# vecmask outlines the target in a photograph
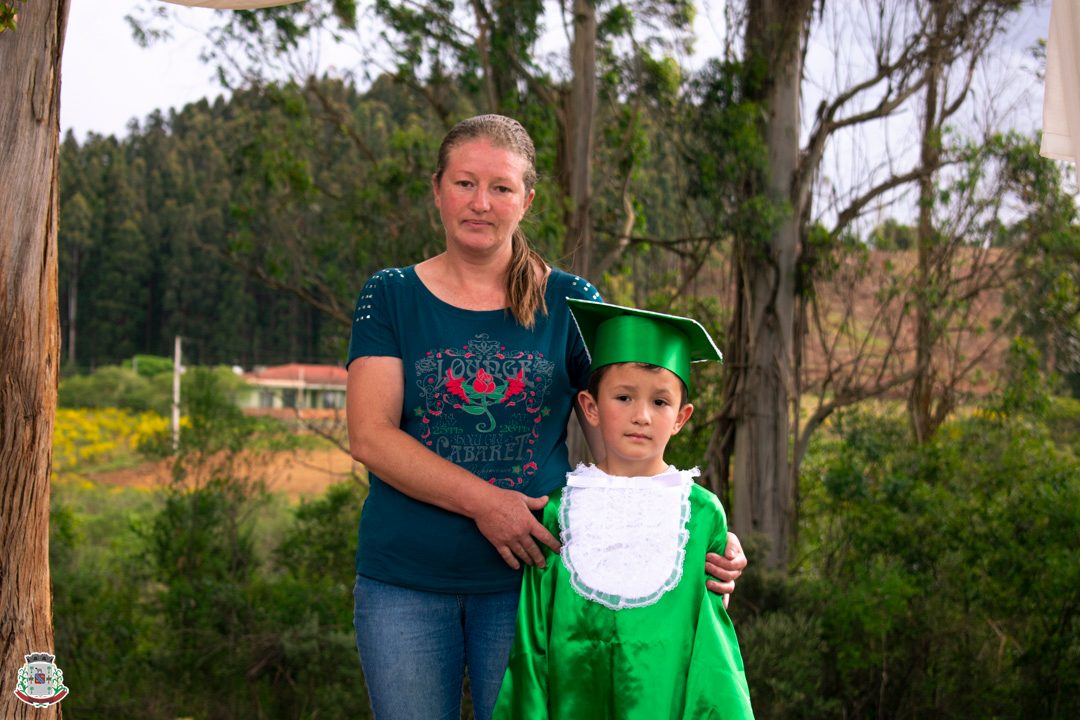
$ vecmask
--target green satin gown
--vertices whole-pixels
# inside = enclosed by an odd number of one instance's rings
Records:
[[[569,473],[568,487],[553,494],[543,513],[543,524],[564,543],[562,557],[545,548],[546,568],[526,567],[518,612],[515,640],[494,715],[495,720],[589,720],[740,719],[753,717],[746,678],[734,628],[719,596],[706,590],[705,552],[723,553],[726,545],[726,517],[717,497],[691,480],[696,471],[671,470],[658,486],[653,478],[611,478],[592,466]],[[581,489],[574,487],[574,476],[584,470],[599,486],[608,481],[652,484],[655,495],[620,505],[638,490],[624,486],[585,504]],[[616,512],[622,519],[623,530],[599,530]],[[652,578],[623,582],[645,565]],[[659,548],[660,562],[640,562]],[[681,500],[656,500],[674,493],[681,496]],[[608,568],[608,557],[617,559]],[[655,521],[656,514],[668,519]]]

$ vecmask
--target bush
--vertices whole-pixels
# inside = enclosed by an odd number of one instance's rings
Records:
[[[87,375],[74,375],[63,378],[60,384],[58,403],[61,408],[124,408],[138,412],[152,411],[167,416],[171,414],[173,395],[171,361],[167,361],[168,366],[165,372],[157,372],[163,359],[152,356],[139,356],[138,372],[128,367],[104,366]],[[244,381],[228,367],[190,367],[181,378],[181,399],[184,403],[189,393],[193,391],[192,383],[206,382],[194,378],[207,374],[214,378],[215,389],[225,401],[235,405],[238,393],[245,387]]]
[[[118,408],[88,409],[71,409],[59,408],[56,414],[53,439],[53,468],[58,471],[75,470],[134,461],[136,450],[140,450],[146,443],[168,428],[168,419],[151,412],[138,413]]]
[[[151,671],[149,650],[155,644],[154,619],[144,605],[149,578],[141,558],[141,527],[153,514],[159,504],[153,494],[133,489],[107,489],[80,483],[54,483],[50,525],[50,568],[52,584],[56,654],[74,692],[63,702],[72,717],[162,717],[154,711],[158,677]]]
[[[79,689],[64,701],[72,717],[208,718],[370,718],[370,712],[353,639],[351,590],[356,516],[364,494],[356,483],[334,487],[327,495],[285,512],[247,484],[218,478],[189,491],[178,486],[159,492],[108,489],[87,484],[61,483],[54,485],[50,542],[57,652],[69,679],[79,678]],[[255,539],[267,542],[271,565],[261,559]]]
[[[827,696],[825,690],[828,645],[825,641],[821,620],[806,608],[765,613],[744,625],[737,624],[754,711],[757,717],[796,720],[819,718],[833,718],[839,716],[840,703],[836,698]]]
[[[774,619],[764,612],[739,630],[762,641],[746,649],[757,672],[770,672],[754,653],[771,653],[768,642],[790,645],[788,635],[803,629],[813,640],[808,647],[790,651],[780,673],[749,679],[766,707],[789,707],[801,697],[826,697],[840,702],[841,714],[850,718],[987,717],[1066,718],[1080,716],[1080,679],[1074,671],[1080,652],[1080,564],[1075,561],[1075,540],[1080,534],[1080,465],[1072,452],[1057,445],[1044,425],[1030,415],[986,413],[945,424],[925,447],[908,443],[902,421],[854,413],[837,418],[837,435],[816,442],[803,476],[803,564],[790,581],[789,595],[818,600],[801,603],[817,624],[791,611],[790,601]],[[808,671],[818,642],[824,643],[821,674]],[[818,718],[837,714],[820,707]],[[805,592],[814,586],[823,589],[819,596]]]
[[[1047,427],[1055,441],[1060,446],[1070,447],[1075,456],[1080,457],[1080,412],[1080,400],[1072,397],[1053,397],[1050,402],[1043,417]]]
[[[89,375],[78,375],[66,378],[61,383],[59,389],[58,406],[68,408],[126,408],[140,412],[152,409],[162,411],[161,406],[153,401],[150,381],[132,370],[116,366],[105,366]]]
[[[141,354],[136,354],[131,361],[131,368],[144,377],[151,378],[164,375],[171,377],[173,370],[174,363],[172,358],[160,356]]]

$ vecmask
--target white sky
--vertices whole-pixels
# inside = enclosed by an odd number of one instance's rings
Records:
[[[155,0],[72,0],[63,58],[61,89],[61,133],[73,128],[80,141],[89,133],[126,135],[128,122],[135,117],[141,122],[155,109],[181,108],[187,103],[222,94],[211,67],[197,59],[206,43],[199,30],[215,23],[215,10],[161,4]],[[124,18],[128,15],[141,16],[140,8],[163,5],[173,12],[180,24],[171,26],[173,38],[144,50],[137,45]],[[700,0],[696,26],[699,50],[719,46],[723,23],[724,0]],[[325,47],[326,54],[343,54],[351,51]],[[353,52],[350,59],[359,57]]]
[[[128,122],[133,118],[143,119],[155,109],[178,108],[189,102],[222,93],[212,80],[213,69],[197,60],[204,43],[202,36],[187,28],[175,27],[173,40],[144,50],[137,45],[124,18],[137,10],[141,0],[72,0],[62,62],[61,87],[61,133],[73,128],[81,140],[91,131],[101,134],[125,135]],[[213,19],[213,10],[178,7],[178,12],[189,17],[192,24]]]
[[[204,97],[214,97],[222,93],[211,67],[198,59],[206,42],[197,28],[211,26],[216,19],[214,10],[167,5],[154,0],[72,0],[62,67],[61,130],[73,129],[80,141],[90,132],[123,136],[131,119],[142,121],[152,110],[177,108]],[[1006,109],[1000,123],[1028,133],[1041,127],[1042,86],[1023,65],[1031,66],[1027,50],[1048,31],[1050,0],[1030,3],[1016,18],[1003,44],[1001,56],[975,91],[983,94],[972,106],[985,108],[988,95],[995,98],[994,107],[999,113]],[[134,43],[125,15],[140,15],[140,8],[165,6],[173,13],[177,23],[170,26],[174,37],[144,50]],[[830,67],[835,66],[827,35],[819,34],[816,46],[811,44],[807,58],[808,83],[804,86],[806,112],[812,112],[823,92],[828,93]],[[700,0],[696,26],[698,58],[716,56],[721,41],[725,0]],[[337,56],[341,65],[355,65],[359,58],[357,52],[331,47],[323,50]],[[852,0],[832,0],[830,8],[853,9],[859,4]],[[833,168],[841,176],[851,171]],[[887,135],[905,134],[889,129]],[[844,150],[838,156],[851,157]]]

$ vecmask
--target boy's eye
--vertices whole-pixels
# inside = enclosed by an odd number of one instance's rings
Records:
[[[630,396],[624,394],[622,395],[617,395],[615,398],[616,400],[621,402],[625,402],[630,400]]]
[[[668,405],[668,404],[667,400],[661,399],[656,399],[655,401],[654,399],[654,404],[658,406],[664,406]]]

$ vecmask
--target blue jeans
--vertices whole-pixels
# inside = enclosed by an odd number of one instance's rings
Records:
[[[459,719],[464,671],[468,669],[476,720],[490,720],[506,668],[514,636],[519,590],[477,594],[443,594],[413,590],[358,576],[354,590],[354,623],[361,664],[376,720],[432,720]]]

